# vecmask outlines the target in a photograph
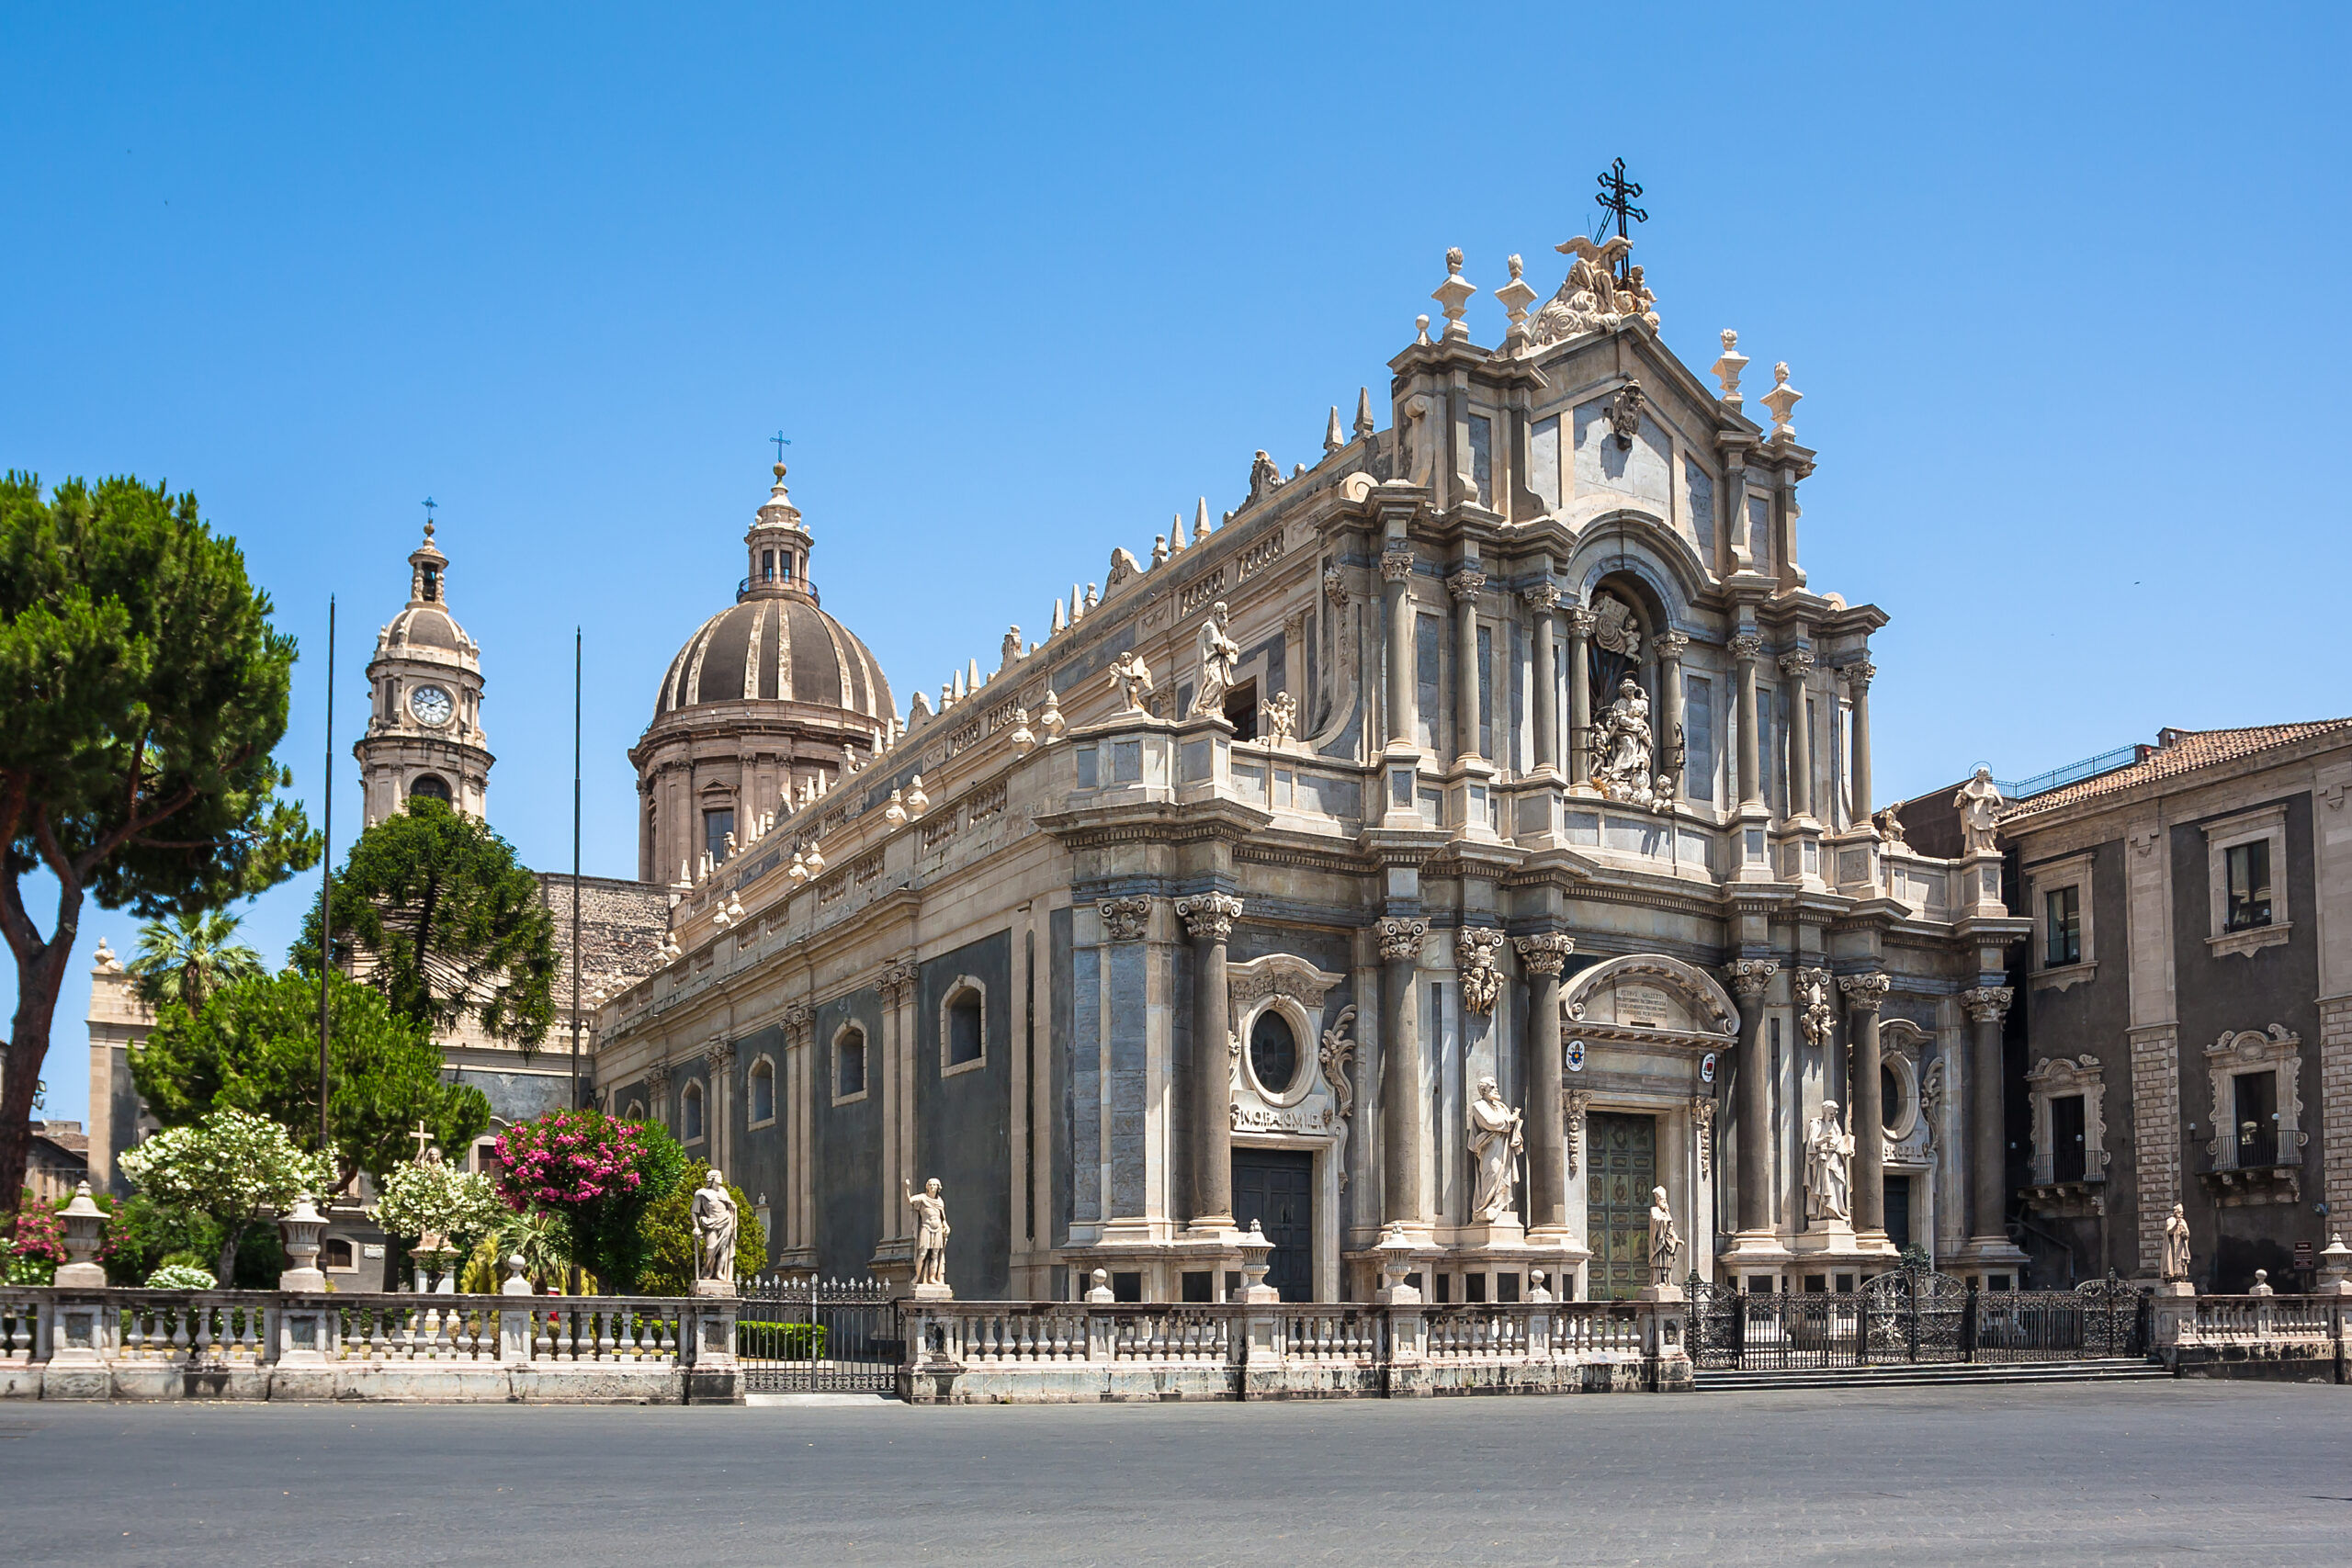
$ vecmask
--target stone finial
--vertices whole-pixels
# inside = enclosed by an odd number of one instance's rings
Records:
[[[1001,644],[1001,655],[1003,667],[1009,667],[1023,657],[1021,629],[1016,624],[1009,627]]]
[[[107,974],[118,974],[122,972],[122,967],[119,959],[112,950],[107,939],[102,935],[98,940],[93,961],[96,972]]]
[[[1537,292],[1522,279],[1523,263],[1521,255],[1515,254],[1507,258],[1510,280],[1496,293],[1505,308],[1510,325],[1506,342],[1514,346],[1526,341],[1528,308],[1538,297]]]
[[[1327,456],[1337,452],[1346,444],[1343,437],[1338,405],[1331,405],[1323,445],[1323,448]]]
[[[1374,433],[1375,429],[1368,387],[1361,387],[1353,428],[1356,438],[1367,442]]]
[[[1096,1268],[1091,1273],[1091,1287],[1087,1293],[1087,1301],[1091,1303],[1109,1303],[1114,1302],[1115,1296],[1109,1284],[1109,1274],[1107,1269]]]
[[[1180,511],[1171,515],[1170,553],[1180,553],[1190,547],[1192,542],[1182,515]]]
[[[1428,332],[1430,319],[1428,315],[1423,314],[1416,316],[1417,345],[1429,345],[1430,342]]]
[[[1039,715],[1039,725],[1048,743],[1059,738],[1065,727],[1065,720],[1059,708],[1057,695],[1054,688],[1049,683],[1045,694],[1044,705]]]
[[[894,788],[890,793],[884,813],[886,823],[893,827],[903,825],[909,819],[903,800],[903,789]],[[796,854],[796,864],[799,858]]]
[[[1774,387],[1761,397],[1775,421],[1771,439],[1794,441],[1795,434],[1790,417],[1796,404],[1804,395],[1789,385],[1789,367],[1786,362],[1778,362],[1774,367]]]
[[[1069,596],[1070,623],[1074,625],[1083,618],[1087,606],[1079,583],[1073,581]]]
[[[822,874],[827,866],[820,846],[812,842],[808,847],[805,863],[808,876],[812,879]],[[741,918],[740,907],[737,908],[737,919]]]
[[[923,788],[922,775],[918,772],[911,778],[904,797],[905,805],[910,818],[919,819],[928,809],[931,802]]]
[[[1151,554],[1152,566],[1156,569],[1165,563],[1171,553],[1169,544],[1169,535],[1155,535],[1154,545]]]
[[[1744,399],[1740,389],[1740,376],[1749,359],[1736,350],[1737,334],[1735,330],[1725,329],[1721,333],[1723,353],[1712,368],[1722,389],[1721,402],[1736,411],[1743,406]]]
[[[787,878],[796,883],[807,881],[808,874],[804,852],[797,848],[786,869]],[[894,800],[898,792],[893,791]]]
[[[1016,757],[1025,757],[1036,746],[1036,738],[1028,727],[1029,715],[1025,706],[1016,705],[1013,713],[1013,727],[1010,740]]]
[[[532,1288],[525,1274],[526,1264],[524,1257],[520,1252],[510,1255],[505,1261],[509,1275],[501,1287],[502,1295],[529,1295],[533,1293]]]
[[[1087,613],[1091,614],[1098,605],[1100,602],[1096,584],[1090,582],[1085,586],[1084,606]]]
[[[1193,528],[1195,542],[1204,540],[1212,530],[1212,523],[1205,498],[1202,497],[1198,501]]]
[[[1464,254],[1458,246],[1446,252],[1447,277],[1430,296],[1440,303],[1446,323],[1442,336],[1446,342],[1468,342],[1470,333],[1464,319],[1467,300],[1476,295],[1476,288],[1461,276]]]

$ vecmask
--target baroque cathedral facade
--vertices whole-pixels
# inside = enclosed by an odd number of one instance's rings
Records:
[[[1996,1288],[2023,1263],[2004,1225],[2002,1058],[2007,955],[2030,924],[2010,917],[1989,838],[1938,856],[1871,812],[1871,639],[1886,615],[1815,588],[1802,561],[1800,489],[1814,470],[1784,365],[1751,412],[1734,334],[1705,374],[1675,356],[1624,243],[1577,242],[1548,303],[1510,263],[1501,343],[1474,343],[1459,253],[1379,399],[1331,416],[1318,462],[1284,472],[1261,451],[1240,507],[1111,555],[1102,584],[1071,593],[1041,642],[1008,631],[997,659],[899,708],[866,646],[817,605],[810,530],[777,474],[748,535],[745,579],[666,667],[639,746],[640,875],[668,885],[653,962],[598,976],[595,1084],[606,1110],[658,1118],[758,1200],[778,1268],[907,1279],[917,1190],[938,1178],[953,1224],[947,1279],[966,1297],[1069,1297],[1099,1269],[1127,1300],[1224,1299],[1253,1226],[1274,1244],[1270,1279],[1289,1299],[1366,1298],[1376,1257],[1408,1251],[1426,1300],[1518,1300],[1541,1274],[1580,1297],[1627,1296],[1645,1283],[1652,1190],[1663,1189],[1699,1274],[1758,1290],[1847,1289],[1911,1248]]]

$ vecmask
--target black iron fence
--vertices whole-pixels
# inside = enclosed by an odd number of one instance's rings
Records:
[[[875,1280],[821,1280],[812,1277],[780,1276],[752,1280],[741,1301],[737,1327],[737,1349],[746,1392],[894,1393],[905,1349],[899,1309],[888,1287]]]
[[[1851,1292],[1741,1292],[1730,1284],[1691,1280],[1691,1352],[1699,1369],[1757,1370],[1958,1362],[2053,1360],[2143,1356],[2149,1348],[2149,1292],[2112,1277],[2064,1292],[1983,1292],[1965,1282],[1928,1269],[1904,1269],[1876,1277]]]

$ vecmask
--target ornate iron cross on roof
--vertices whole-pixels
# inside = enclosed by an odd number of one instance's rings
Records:
[[[1629,238],[1629,222],[1648,220],[1646,210],[1632,204],[1645,193],[1642,186],[1625,179],[1626,166],[1623,158],[1614,159],[1611,167],[1596,176],[1601,193],[1597,199],[1601,214],[1596,228],[1595,240],[1606,242],[1612,219],[1619,238]],[[1621,254],[1616,264],[1620,283],[1629,280],[1629,256]]]

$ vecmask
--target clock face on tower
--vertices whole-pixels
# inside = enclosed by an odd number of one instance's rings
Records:
[[[439,728],[448,721],[454,710],[451,696],[438,686],[425,685],[413,690],[409,699],[410,712],[418,722],[427,727]]]

